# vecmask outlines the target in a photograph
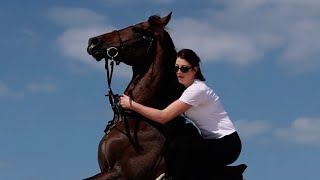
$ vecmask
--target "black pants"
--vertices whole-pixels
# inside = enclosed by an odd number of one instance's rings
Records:
[[[203,139],[195,128],[192,124],[188,124],[182,129],[185,129],[174,136],[171,140],[166,143],[166,162],[168,169],[168,174],[174,177],[175,180],[200,180],[211,179],[217,174],[218,174],[222,167],[232,163],[236,161],[240,154],[241,150],[241,141],[239,137],[237,131],[231,134],[219,139]]]

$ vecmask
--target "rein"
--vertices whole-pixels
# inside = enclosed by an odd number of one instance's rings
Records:
[[[106,49],[105,66],[107,73],[108,93],[104,96],[108,96],[109,102],[112,109],[114,113],[114,116],[112,120],[108,122],[108,123],[104,131],[108,135],[112,129],[115,128],[119,131],[126,135],[131,143],[135,148],[138,152],[144,149],[139,145],[138,141],[138,137],[137,134],[139,122],[138,121],[135,125],[133,138],[132,136],[129,129],[129,125],[127,116],[127,112],[124,111],[121,106],[119,102],[120,98],[120,95],[116,94],[113,93],[111,86],[112,79],[114,67],[114,63],[116,63],[116,65],[120,65],[120,61],[113,60],[118,56],[119,52],[118,48],[114,47],[110,47]],[[150,43],[148,47],[147,52],[149,52],[151,46],[154,40],[153,38],[142,36],[142,39],[145,40],[149,41]],[[119,39],[119,43],[120,45],[119,49],[122,50],[124,49],[124,45],[121,39],[120,35],[118,31],[114,31],[117,33]],[[123,120],[125,124],[125,132],[117,127],[117,125],[121,123]],[[108,60],[111,60],[110,65],[108,64]],[[117,115],[117,118],[114,117]],[[131,113],[134,114],[136,113]]]
[[[122,108],[119,102],[120,98],[120,95],[116,94],[113,93],[111,86],[114,64],[115,61],[112,59],[116,56],[112,56],[110,60],[111,60],[110,64],[111,70],[109,69],[108,60],[109,59],[105,59],[105,68],[107,71],[108,92],[109,93],[104,96],[108,96],[109,102],[112,109],[114,113],[114,116],[112,120],[108,122],[108,123],[104,131],[108,135],[113,128],[114,128],[121,132],[122,133],[127,136],[130,142],[135,148],[138,151],[142,150],[142,147],[139,145],[138,140],[137,133],[138,123],[136,123],[134,131],[134,137],[132,137],[131,132],[130,134],[128,119],[126,115],[126,113]],[[123,120],[125,124],[125,131],[121,130],[122,129],[117,128],[117,125],[121,123]],[[116,61],[117,65],[119,64]],[[115,118],[116,116],[117,114],[117,118]]]

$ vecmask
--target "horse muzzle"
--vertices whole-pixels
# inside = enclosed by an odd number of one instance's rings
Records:
[[[98,61],[102,60],[105,56],[105,55],[102,49],[101,50],[100,40],[97,38],[90,38],[88,41],[88,45],[87,50],[88,54],[95,58]]]

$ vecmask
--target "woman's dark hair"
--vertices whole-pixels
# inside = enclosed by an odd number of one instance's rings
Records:
[[[201,81],[205,81],[205,79],[201,71],[200,66],[200,58],[198,56],[193,50],[189,49],[183,49],[179,51],[178,52],[176,56],[178,59],[178,57],[182,59],[184,59],[189,62],[192,66],[193,67],[198,66],[198,70],[195,76],[195,78],[201,80]]]

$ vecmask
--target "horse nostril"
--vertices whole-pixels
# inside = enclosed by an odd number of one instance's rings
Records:
[[[90,38],[88,42],[87,52],[91,55],[93,51],[94,48],[99,45],[100,41],[99,38],[95,37],[94,38]]]
[[[100,41],[98,38],[92,38],[91,41],[91,45],[98,45]]]

